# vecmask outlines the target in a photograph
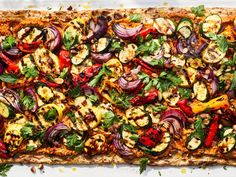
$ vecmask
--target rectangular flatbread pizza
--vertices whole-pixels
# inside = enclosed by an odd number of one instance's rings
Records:
[[[139,164],[140,159],[144,157],[149,159],[149,165],[170,166],[217,164],[236,165],[236,64],[236,9],[224,8],[212,8],[206,9],[199,13],[198,9],[178,8],[148,8],[142,9],[68,11],[0,11],[0,146],[0,163],[34,163],[57,164],[92,164],[121,163]]]

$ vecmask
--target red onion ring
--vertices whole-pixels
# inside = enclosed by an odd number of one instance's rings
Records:
[[[100,63],[104,63],[107,62],[110,58],[111,60],[112,54],[113,53],[102,53],[104,54],[98,53],[91,53],[91,56],[95,62]]]
[[[138,79],[134,81],[127,81],[123,76],[119,78],[118,81],[119,86],[124,90],[130,91],[134,90],[138,87],[141,82],[141,81],[142,80]]]
[[[140,25],[136,27],[132,28],[126,28],[117,23],[114,23],[112,27],[114,32],[115,32],[116,35],[122,38],[126,39],[131,37],[138,33],[142,28],[143,26],[143,24]]]
[[[35,112],[36,112],[36,111],[38,107],[37,97],[35,91],[30,87],[29,87],[25,89],[25,92],[31,96],[35,102],[35,104],[32,110],[30,111]]]
[[[113,143],[115,147],[120,155],[128,157],[126,156],[132,156],[134,155],[128,147],[121,142],[121,136],[118,132],[117,134],[116,132],[115,137],[113,140]]]
[[[67,127],[64,123],[60,123],[58,124],[57,124],[48,128],[45,133],[44,140],[45,138],[45,141],[52,145],[57,146],[59,145],[58,138],[60,138],[65,134],[69,132],[69,127]]]
[[[10,89],[6,88],[4,89],[0,89],[0,96],[4,97],[17,111],[22,112],[20,105],[20,100],[19,95],[14,91]]]
[[[61,47],[62,43],[62,37],[59,31],[56,27],[52,26],[45,28],[46,32],[47,30],[47,35],[45,44],[46,48],[47,48],[51,51],[57,50]]]
[[[184,127],[187,120],[186,116],[185,115],[181,110],[172,108],[167,110],[161,115],[161,116],[160,120],[162,121],[166,119],[167,118],[171,118],[169,117],[174,118],[175,118],[179,120],[183,125]]]
[[[14,60],[17,59],[18,59],[23,55],[21,51],[16,47],[12,47],[12,48],[8,50],[4,50],[2,51],[4,55],[5,55],[9,58]]]

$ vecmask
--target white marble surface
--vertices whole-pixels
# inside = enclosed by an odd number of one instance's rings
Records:
[[[145,176],[152,177],[200,177],[198,176],[207,177],[236,177],[236,167],[229,167],[223,168],[223,166],[208,167],[204,169],[196,167],[154,167],[150,167],[141,175],[139,175],[139,167],[135,166],[125,165],[111,166],[113,165],[95,166],[45,166],[43,171],[41,171],[35,166],[36,170],[36,174],[33,174],[30,169],[34,165],[15,165],[8,174],[9,177],[62,177],[64,176],[71,177],[137,177]],[[236,7],[236,0],[223,0],[219,1],[215,0],[207,0],[209,1],[201,0],[155,0],[73,0],[69,1],[61,0],[15,0],[0,0],[0,9],[8,10],[11,9],[41,9],[45,10],[49,9],[54,10],[65,9],[71,5],[73,8],[80,9],[116,8],[146,7],[167,6],[179,6],[183,7],[190,6],[188,7],[195,6],[201,4],[210,7]]]

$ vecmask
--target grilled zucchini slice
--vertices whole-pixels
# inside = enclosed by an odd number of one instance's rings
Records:
[[[47,103],[53,100],[54,96],[53,90],[45,84],[41,83],[37,83],[36,86],[36,91],[41,99],[45,102],[47,102]]]
[[[208,93],[207,86],[202,82],[199,81],[197,82],[193,85],[193,90],[196,97],[199,101],[205,101],[207,99]]]
[[[125,48],[124,46],[124,49],[120,51],[119,56],[119,60],[123,63],[127,63],[132,60],[135,56],[137,48],[138,48],[135,44],[131,43],[132,44],[128,44]]]
[[[166,35],[171,35],[175,32],[176,28],[174,22],[169,19],[163,18],[158,18],[154,20],[154,24],[153,25],[157,30],[160,33]]]
[[[81,45],[79,45],[77,49],[79,51],[76,51],[76,53],[71,59],[71,60],[74,65],[78,65],[80,64],[89,56],[90,52],[89,45],[83,44]]]
[[[13,118],[15,116],[15,112],[14,108],[7,104],[0,101],[0,115],[5,118]]]

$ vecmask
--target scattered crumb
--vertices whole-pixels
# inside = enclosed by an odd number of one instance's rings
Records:
[[[77,168],[76,167],[72,167],[71,169],[73,172],[77,171]]]
[[[64,171],[64,169],[63,168],[59,168],[59,172],[63,173]]]
[[[31,172],[35,174],[36,173],[36,169],[35,166],[32,166],[30,170],[31,170]]]
[[[47,10],[52,10],[52,7],[47,7]]]
[[[38,167],[39,170],[43,170],[44,169],[44,165],[43,164],[39,164]]]
[[[225,166],[222,167],[224,168],[222,169],[227,170],[227,167]]]
[[[73,10],[73,8],[74,7],[70,6],[66,9],[69,11]]]
[[[160,171],[158,171],[158,175],[161,176],[162,175]]]
[[[181,168],[181,174],[186,174],[187,173],[187,169],[185,168]]]
[[[114,167],[116,167],[116,164],[114,163],[110,164]]]

